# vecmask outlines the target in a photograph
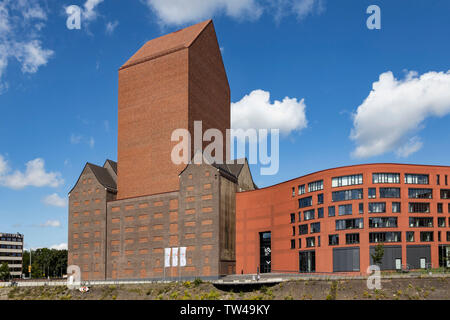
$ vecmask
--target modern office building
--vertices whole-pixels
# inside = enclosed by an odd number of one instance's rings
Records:
[[[118,127],[118,163],[107,159],[102,167],[87,162],[69,196],[68,264],[80,266],[82,280],[123,279],[147,279],[212,278],[235,273],[274,272],[353,272],[364,273],[371,262],[370,254],[378,243],[384,243],[383,269],[395,269],[407,265],[416,268],[446,264],[449,256],[450,167],[385,164],[359,165],[322,171],[259,190],[255,186],[247,161],[230,164],[177,164],[170,158],[176,142],[172,141],[172,133],[177,129],[184,129],[195,137],[194,121],[202,121],[202,133],[213,127],[226,136],[226,129],[230,128],[230,90],[213,24],[210,20],[150,41],[137,51],[119,70]],[[194,137],[190,142],[192,154],[207,146],[195,143]]]
[[[230,125],[230,91],[226,74],[212,21],[210,20],[148,42],[119,69],[118,138],[118,163],[107,159],[102,167],[87,163],[74,187],[69,194],[69,215],[68,264],[80,266],[83,280],[110,279],[147,279],[200,277],[213,278],[235,272],[235,193],[244,190],[251,190],[255,188],[247,162],[222,165],[175,164],[171,159],[172,150],[177,143],[170,140],[175,129],[186,129],[191,135],[191,149],[193,153],[205,147],[194,143],[194,121],[202,121],[202,135],[209,128],[218,129],[224,137]]]
[[[366,274],[367,268],[374,262],[371,256],[378,244],[383,244],[384,252],[381,270],[394,270],[408,267],[414,269],[445,266],[450,267],[450,167],[401,164],[368,164],[343,167],[318,172],[262,189],[237,194],[236,215],[236,268],[238,273],[256,273],[259,266],[262,272],[311,272],[322,273],[345,272]]]
[[[23,250],[24,236],[18,233],[16,234],[0,233],[0,265],[6,262],[8,264],[11,276],[11,277],[16,278],[20,278],[22,274],[22,262]]]

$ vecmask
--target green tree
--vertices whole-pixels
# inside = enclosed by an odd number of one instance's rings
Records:
[[[49,276],[54,278],[61,277],[66,273],[67,267],[67,259],[68,255],[67,250],[58,250],[54,249],[42,248],[43,249],[38,249],[31,252],[32,270],[32,278],[41,278]],[[30,262],[30,251],[24,251],[23,258],[23,273],[29,278],[29,273],[28,269]]]
[[[0,280],[6,281],[9,280],[10,276],[10,273],[8,264],[5,261],[0,267]]]
[[[375,248],[373,255],[372,253],[371,255],[373,262],[376,265],[380,265],[382,261],[384,254],[384,245],[381,243],[379,243]]]

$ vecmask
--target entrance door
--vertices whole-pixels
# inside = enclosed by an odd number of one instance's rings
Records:
[[[302,273],[310,273],[315,272],[315,251],[300,251],[299,254],[299,272]]]
[[[271,271],[271,232],[261,232],[260,235],[260,272],[263,273],[270,273]]]

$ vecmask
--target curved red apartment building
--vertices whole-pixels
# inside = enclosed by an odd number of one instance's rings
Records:
[[[371,256],[378,244],[383,243],[384,253],[381,265],[381,270],[394,270],[402,268],[416,269],[449,265],[450,249],[450,167],[402,164],[369,164],[343,167],[321,171],[265,188],[236,194],[236,272],[243,273],[269,272],[284,272],[325,273],[340,272],[365,274],[368,268],[373,262]]]

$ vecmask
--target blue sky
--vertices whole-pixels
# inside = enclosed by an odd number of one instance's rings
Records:
[[[0,232],[20,232],[25,234],[26,244],[33,247],[64,245],[67,241],[67,209],[64,200],[87,161],[102,165],[106,158],[117,160],[117,72],[119,67],[148,40],[213,17],[228,75],[234,104],[257,89],[270,93],[270,103],[290,98],[292,114],[303,114],[307,122],[295,123],[280,140],[280,170],[276,176],[260,176],[258,166],[251,167],[258,186],[266,186],[330,167],[369,162],[395,162],[448,165],[449,161],[450,67],[450,2],[445,0],[378,1],[352,0],[229,0],[193,1],[169,0],[42,0],[0,0]],[[83,11],[80,30],[67,30],[65,6],[78,5]],[[366,8],[373,3],[381,7],[381,30],[368,30]],[[380,85],[371,93],[376,82]]]

